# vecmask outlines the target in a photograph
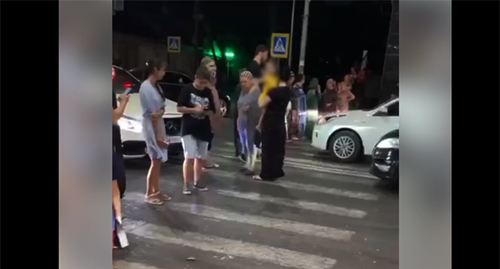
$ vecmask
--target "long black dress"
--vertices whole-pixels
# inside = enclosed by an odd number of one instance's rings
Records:
[[[262,131],[261,135],[262,143],[261,168],[260,179],[268,181],[273,181],[285,175],[283,169],[285,150],[286,131],[285,122],[286,109],[291,97],[291,92],[289,87],[284,86],[282,87],[277,87],[269,91],[268,96],[270,97],[271,101],[266,108],[264,116],[262,120]]]

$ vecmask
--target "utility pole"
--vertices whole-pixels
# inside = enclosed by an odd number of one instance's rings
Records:
[[[193,40],[193,45],[194,45],[196,49],[198,49],[198,45],[199,27],[200,16],[199,11],[199,1],[197,0],[195,0],[194,5],[193,19],[195,20],[194,27]]]
[[[298,73],[303,75],[305,63],[305,55],[307,39],[308,24],[309,10],[309,5],[311,1],[312,0],[305,0],[304,3],[304,8],[303,23],[302,28],[301,43],[300,52]]]
[[[199,0],[195,0],[194,5],[193,15],[194,23],[194,30],[192,40],[193,44],[195,48],[195,55],[194,59],[195,61],[195,65],[193,66],[198,66],[199,63],[202,57],[202,52],[201,54],[199,49],[200,41],[200,33],[199,35],[200,29],[200,21],[203,20],[203,16],[200,12]]]
[[[292,8],[291,21],[290,35],[289,46],[289,53],[288,64],[291,69],[292,61],[292,49],[293,39],[294,23],[295,5],[295,0],[293,0]]]

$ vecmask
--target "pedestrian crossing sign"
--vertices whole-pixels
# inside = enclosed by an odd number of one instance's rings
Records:
[[[273,33],[271,39],[271,57],[280,58],[288,58],[289,40],[289,34],[287,33]]]
[[[181,37],[179,36],[168,36],[167,41],[168,39],[168,52],[173,53],[180,53],[181,51]]]

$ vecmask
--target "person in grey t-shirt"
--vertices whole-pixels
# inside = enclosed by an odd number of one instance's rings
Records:
[[[238,116],[237,123],[241,146],[242,153],[246,155],[246,163],[241,171],[247,175],[253,175],[255,161],[257,151],[254,140],[255,132],[262,112],[258,105],[258,99],[261,93],[258,87],[253,82],[253,77],[250,71],[243,71],[240,76],[241,93],[237,102]]]

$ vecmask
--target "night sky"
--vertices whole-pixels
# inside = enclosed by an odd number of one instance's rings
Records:
[[[369,51],[368,66],[375,73],[380,74],[382,70],[390,16],[391,6],[390,1],[335,1],[313,0],[310,5],[310,12],[305,67],[305,74],[321,77],[342,72],[356,61],[360,61],[363,49]],[[251,56],[256,46],[261,43],[269,45],[270,36],[271,32],[290,32],[292,1],[200,1],[200,13],[204,14],[213,35],[231,36],[237,46]],[[125,1],[125,13],[134,15],[141,14],[144,18],[149,14],[156,14],[161,13],[169,17],[172,26],[179,35],[192,36],[194,25],[192,17],[195,2],[189,1]],[[292,52],[292,70],[296,71],[298,64],[304,2],[296,0]],[[148,30],[142,27],[141,34],[148,35]],[[334,64],[338,56],[341,66]],[[199,31],[202,38],[206,36],[203,31]]]

